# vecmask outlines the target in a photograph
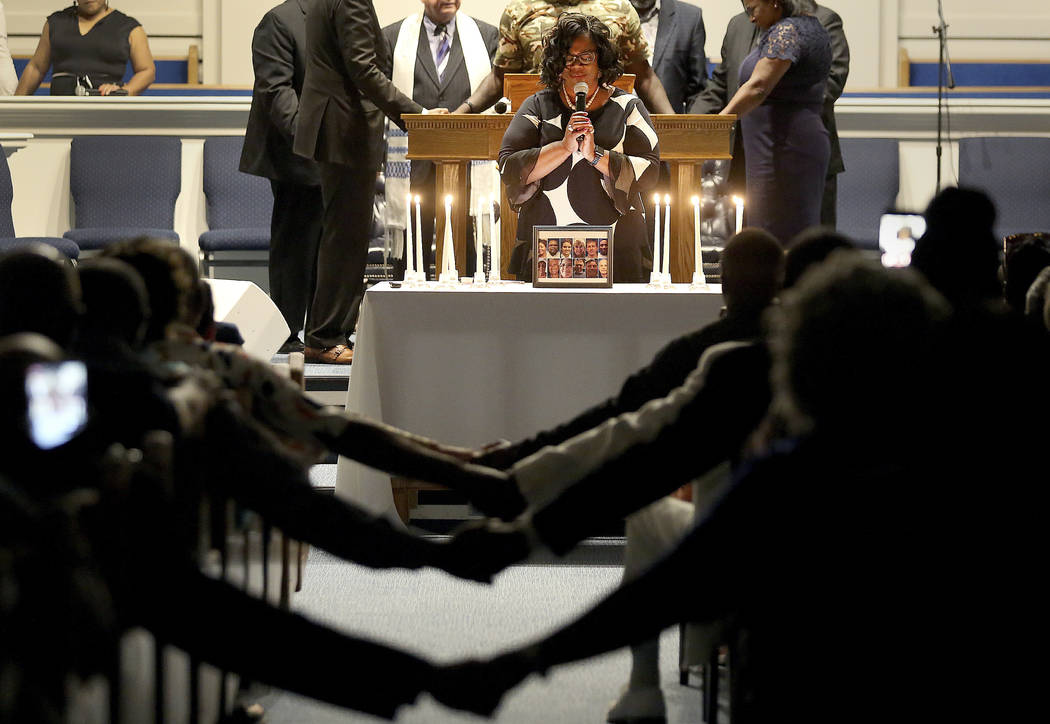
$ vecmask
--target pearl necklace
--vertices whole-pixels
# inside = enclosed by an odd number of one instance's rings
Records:
[[[564,83],[561,86],[562,96],[564,103],[571,109],[575,109],[575,103],[573,99],[566,90]],[[594,91],[587,100],[585,106],[585,110],[588,110],[599,92],[604,87],[600,82]]]

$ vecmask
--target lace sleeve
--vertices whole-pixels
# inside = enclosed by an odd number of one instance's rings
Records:
[[[761,57],[774,59],[787,60],[793,63],[797,63],[801,55],[801,40],[798,28],[789,18],[776,23],[768,32],[762,46]]]

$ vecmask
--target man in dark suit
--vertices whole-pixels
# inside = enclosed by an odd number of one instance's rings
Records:
[[[294,147],[295,152],[319,162],[324,209],[323,228],[318,254],[316,287],[306,324],[306,357],[311,361],[350,365],[353,356],[349,336],[353,331],[364,292],[364,270],[366,262],[377,171],[383,159],[384,114],[402,127],[401,114],[425,112],[422,106],[396,89],[389,79],[386,44],[371,0],[308,0],[306,17],[307,64]]]
[[[831,153],[822,206],[821,223],[834,228],[836,221],[837,174],[844,170],[834,113],[834,104],[842,93],[849,71],[849,50],[841,19],[836,12],[817,4],[816,15],[831,37],[832,63],[826,87],[822,117],[830,137]],[[739,66],[755,46],[761,33],[743,12],[730,19],[722,46],[722,60],[691,107],[690,113],[714,114],[723,109],[739,88]],[[734,130],[733,160],[729,181],[734,193],[742,194],[746,184],[743,143],[738,122]]]
[[[652,53],[650,61],[664,88],[675,113],[684,113],[690,106],[694,98],[703,88],[707,78],[705,49],[706,33],[700,8],[690,3],[677,0],[630,0],[637,12]]]
[[[292,149],[305,71],[306,28],[305,24],[306,0],[287,0],[265,14],[253,35],[252,52],[255,79],[252,102],[240,165],[240,171],[270,179],[274,199],[269,256],[270,295],[288,324],[291,335],[279,351],[285,353],[303,349],[298,336],[314,291],[318,245],[320,239],[323,208],[319,173],[315,162],[294,153]]]
[[[466,14],[459,13],[460,0],[423,0],[423,18],[415,15],[384,27],[382,33],[387,45],[386,67],[392,80],[401,92],[410,93],[413,100],[427,108],[457,108],[471,95],[473,83],[464,51],[463,32],[474,32],[467,22],[456,22]],[[412,195],[420,195],[424,270],[434,262],[431,240],[434,236],[436,189],[436,166],[430,161],[411,161],[410,186]],[[406,21],[420,25],[414,55],[414,68],[404,70],[412,73],[412,88],[402,87],[395,73],[395,49]],[[468,17],[476,26],[487,54],[488,74],[499,42],[498,29],[490,24]],[[387,170],[387,191],[391,190],[395,182]],[[398,262],[403,272],[405,261],[404,255]],[[447,50],[444,45],[446,35],[448,39]],[[465,47],[472,48],[472,44],[468,42]],[[479,59],[471,59],[476,65]],[[387,196],[389,202],[394,193]]]

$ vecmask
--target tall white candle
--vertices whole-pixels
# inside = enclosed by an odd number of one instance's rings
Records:
[[[484,207],[484,200],[479,198],[476,212],[474,229],[475,233],[475,281],[484,281],[483,254]]]
[[[694,274],[699,274],[703,277],[702,258],[701,219],[700,212],[700,200],[698,196],[692,196],[693,213],[694,235]]]
[[[664,243],[662,255],[662,272],[664,276],[664,280],[669,283],[670,281],[669,265],[670,251],[670,238],[671,214],[670,203],[671,199],[670,195],[664,195],[665,206],[664,229]]]
[[[411,279],[416,269],[417,260],[413,259],[414,248],[415,250],[412,223],[412,194],[408,193],[406,201],[405,226],[405,243],[404,252],[406,264],[405,271],[405,279]]]
[[[415,245],[415,251],[414,260],[416,265],[415,270],[418,279],[421,281],[426,281],[426,271],[424,267],[422,252],[422,240],[421,211],[421,198],[417,194],[414,199],[415,203],[415,218],[416,222]]]
[[[736,208],[736,225],[735,232],[739,233],[743,227],[744,198],[738,196],[733,196],[733,201]]]
[[[452,236],[452,223],[451,219],[453,198],[450,194],[445,197],[445,221],[443,245],[443,262],[442,267],[444,272],[451,272],[456,269],[454,253],[454,248]]]
[[[654,211],[654,248],[653,271],[658,274],[662,271],[662,267],[660,254],[661,254],[662,239],[660,231],[661,196],[655,193],[654,198],[655,213]]]
[[[490,281],[501,281],[501,248],[502,244],[501,237],[501,219],[497,221],[495,212],[496,204],[496,197],[492,195],[489,199],[488,209],[490,216]]]

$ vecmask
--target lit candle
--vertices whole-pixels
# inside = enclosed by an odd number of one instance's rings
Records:
[[[736,208],[736,225],[735,232],[739,233],[743,227],[744,198],[738,196],[733,196],[733,202]]]
[[[450,195],[446,195],[445,200],[445,220],[442,258],[443,257],[441,281],[458,281],[458,273],[456,269],[454,253],[454,248],[452,236],[452,221],[451,221],[453,197]],[[452,279],[454,273],[456,279]]]
[[[413,279],[418,261],[412,258],[414,250],[414,240],[412,226],[412,194],[408,193],[406,201],[405,226],[406,230],[404,251],[406,263],[405,272],[405,280]]]
[[[414,199],[415,203],[415,216],[416,224],[414,261],[416,265],[414,269],[416,277],[419,281],[426,281],[426,271],[424,267],[422,252],[422,237],[421,214],[421,198],[417,194]]]
[[[496,201],[495,196],[491,196],[489,200],[490,224],[489,228],[490,232],[490,270],[489,281],[501,281],[501,219],[497,221],[495,210]]]
[[[664,195],[665,206],[664,229],[664,244],[662,254],[662,272],[664,281],[670,283],[669,263],[670,251],[670,236],[671,216],[670,203],[671,199],[670,195]]]
[[[654,203],[655,207],[654,220],[654,255],[653,272],[658,275],[661,271],[662,267],[660,258],[662,239],[660,231],[661,198],[659,194],[654,194]]]
[[[694,267],[693,284],[706,284],[702,264],[702,239],[701,230],[700,199],[697,195],[692,197],[693,211],[694,235]]]

